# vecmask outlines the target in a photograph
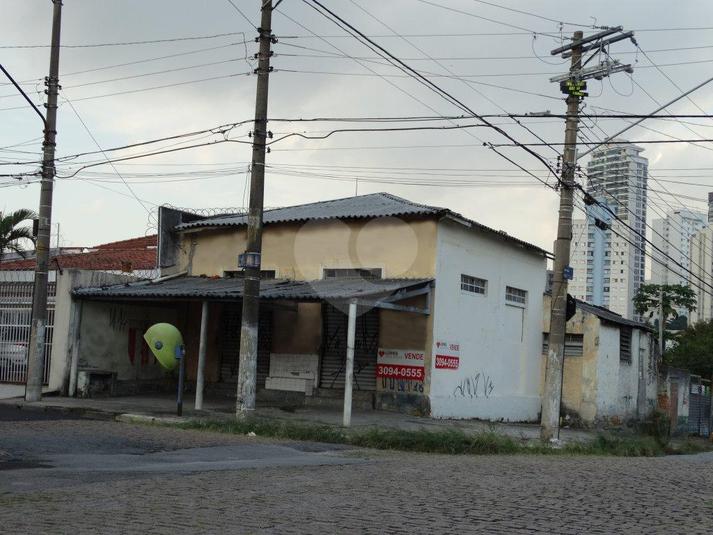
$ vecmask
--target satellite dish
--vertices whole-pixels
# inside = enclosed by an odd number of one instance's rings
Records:
[[[144,339],[161,366],[168,370],[174,370],[178,363],[183,357],[185,353],[183,338],[179,330],[171,324],[165,323],[159,323],[150,327],[144,335]]]

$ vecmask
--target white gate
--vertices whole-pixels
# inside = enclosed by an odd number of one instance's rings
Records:
[[[0,383],[25,384],[26,380],[28,351],[30,338],[31,318],[33,286],[33,282],[0,282]],[[43,384],[47,384],[49,376],[54,319],[55,305],[56,283],[48,283],[48,313],[44,349]]]

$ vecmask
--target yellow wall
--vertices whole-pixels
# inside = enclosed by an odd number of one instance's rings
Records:
[[[437,223],[433,220],[404,221],[396,218],[381,218],[362,221],[331,220],[267,225],[264,230],[262,266],[264,270],[276,270],[278,279],[313,280],[322,279],[322,268],[382,268],[383,278],[403,277],[407,278],[430,277],[435,276],[436,239]],[[177,271],[187,270],[190,275],[222,276],[224,271],[237,270],[237,255],[245,251],[245,228],[228,228],[187,233],[182,238]]]
[[[597,360],[599,341],[600,320],[592,314],[584,314],[579,308],[575,315],[567,322],[566,329],[567,334],[583,334],[583,355],[579,357],[566,357],[564,363],[562,399],[565,408],[576,412],[586,422],[593,422],[597,415]],[[545,296],[543,315],[543,332],[549,333],[550,326],[551,296]],[[544,380],[546,364],[546,355],[543,355],[541,371],[541,390],[544,386]]]
[[[273,324],[271,353],[319,354],[322,342],[322,303],[305,303],[291,304],[285,303],[285,308],[277,307],[273,308]]]

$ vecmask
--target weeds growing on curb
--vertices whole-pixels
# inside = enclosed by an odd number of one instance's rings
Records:
[[[567,443],[561,447],[554,447],[534,441],[521,440],[491,431],[470,434],[454,429],[437,431],[384,429],[345,429],[332,426],[299,424],[277,421],[255,419],[244,421],[191,421],[172,425],[185,429],[203,430],[237,434],[253,433],[258,436],[293,440],[343,444],[374,449],[451,454],[553,454],[576,455],[651,456],[679,453],[693,453],[706,450],[705,446],[688,441],[678,446],[663,446],[655,438],[648,436],[617,436],[610,434],[598,434],[592,441]]]

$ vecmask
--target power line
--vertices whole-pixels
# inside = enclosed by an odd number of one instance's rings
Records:
[[[225,79],[243,76],[251,76],[253,72],[238,72],[238,73],[198,79],[155,86],[131,90],[127,90],[110,93],[77,98],[72,99],[74,102],[78,102],[128,94],[132,94],[156,90],[205,82]],[[0,108],[0,111],[7,111],[20,109],[24,109],[24,106],[15,106],[17,107]]]
[[[70,100],[63,95],[64,100],[68,103],[85,130],[97,147],[108,163],[112,168],[117,176],[119,177],[131,194],[142,207],[144,210],[149,211],[141,200],[134,191],[111,161],[102,147]]]
[[[232,0],[226,0],[242,17],[245,21],[246,20],[251,27],[257,29],[257,27],[247,16]]]
[[[605,28],[599,27],[592,24],[583,24],[571,22],[568,22],[551,18],[538,14],[518,9],[512,8],[483,0],[471,0],[481,4],[487,5],[511,12],[527,15],[532,17],[562,25],[586,28],[603,29],[607,29]]]
[[[62,78],[118,68],[168,59],[190,55],[227,48],[248,43],[248,41],[240,41],[222,45],[198,49],[196,50],[160,56],[120,63],[114,64],[61,74]],[[21,81],[20,85],[33,85],[43,79],[40,77]],[[1,85],[10,85],[3,82]],[[246,48],[246,58],[248,53]]]
[[[190,36],[161,39],[133,41],[115,42],[84,44],[62,44],[61,48],[73,49],[76,48],[89,48],[139,45],[168,43],[175,42],[213,39],[230,36],[234,36],[244,34],[244,32],[229,32],[225,33],[199,36]],[[27,49],[50,48],[51,45],[43,44],[39,45],[0,45],[0,49]]]
[[[559,35],[546,32],[540,32],[521,26],[478,15],[474,13],[446,6],[427,0],[415,0],[421,3],[452,12],[500,25],[518,30],[522,30],[532,35],[543,35],[557,39],[561,39]]]
[[[487,120],[482,118],[466,105],[446,91],[373,41],[368,38],[356,28],[327,8],[318,0],[314,0],[310,3],[306,0],[302,0],[308,5],[324,16],[328,19],[336,23],[351,33],[362,42],[367,41],[370,48],[375,51],[404,72],[412,74],[414,78],[449,102],[455,105],[475,117],[479,119],[488,126],[514,143],[519,143],[513,137],[499,127],[493,125]],[[548,162],[539,154],[520,143],[520,147],[540,161],[556,176],[556,174]],[[315,5],[320,7],[324,12],[320,11]],[[494,151],[502,156],[498,151]],[[518,163],[517,165],[522,169],[523,169]],[[491,149],[495,150],[491,145]]]

